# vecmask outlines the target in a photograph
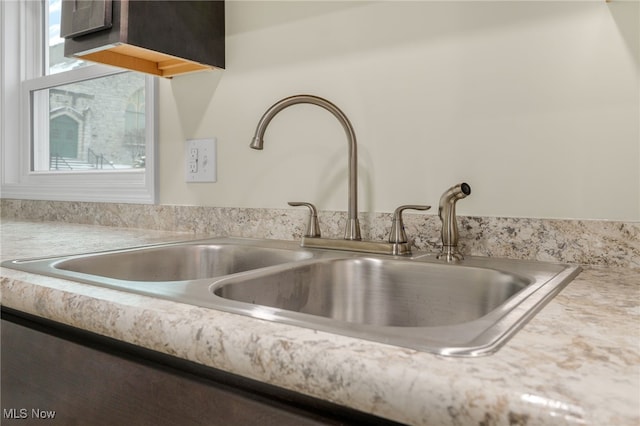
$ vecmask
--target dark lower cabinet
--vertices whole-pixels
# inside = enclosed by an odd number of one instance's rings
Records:
[[[385,420],[236,376],[78,330],[42,320],[3,308],[1,334],[1,425],[21,424],[74,425],[169,425],[173,426],[204,425],[283,425],[389,424]]]

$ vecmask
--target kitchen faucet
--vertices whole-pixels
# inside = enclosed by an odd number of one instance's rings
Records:
[[[361,234],[358,216],[357,205],[357,148],[355,132],[347,116],[335,105],[329,101],[323,98],[311,95],[295,95],[281,100],[272,105],[263,115],[258,124],[252,141],[249,147],[259,150],[263,149],[263,140],[264,134],[271,120],[281,111],[290,106],[298,104],[311,104],[319,106],[331,112],[338,120],[343,127],[346,133],[348,145],[348,165],[349,169],[348,192],[348,218],[345,230],[344,240],[361,240]]]
[[[348,144],[348,217],[343,239],[330,239],[321,237],[317,216],[317,210],[313,204],[306,202],[290,202],[289,205],[296,206],[304,206],[309,208],[310,214],[306,232],[302,239],[302,247],[346,250],[373,253],[400,255],[407,255],[411,253],[410,245],[404,232],[402,221],[402,211],[408,209],[427,210],[431,206],[409,205],[399,207],[394,214],[391,232],[388,241],[362,241],[357,208],[357,146],[355,132],[348,118],[336,105],[325,99],[317,96],[301,94],[284,98],[272,105],[263,115],[257,125],[250,147],[259,150],[263,149],[263,140],[266,129],[273,118],[281,111],[290,106],[298,104],[311,104],[322,107],[332,113],[338,120],[345,130]]]

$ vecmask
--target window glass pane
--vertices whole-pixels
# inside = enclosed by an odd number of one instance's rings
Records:
[[[64,57],[64,39],[60,37],[60,32],[61,0],[49,0],[48,5],[48,31],[45,31],[48,37],[49,54],[48,74],[54,74],[89,65],[86,61]]]
[[[33,150],[34,158],[32,169],[36,171],[118,170],[145,167],[145,76],[131,71],[113,75],[35,91],[32,95],[34,123],[45,122],[45,126],[34,126]]]

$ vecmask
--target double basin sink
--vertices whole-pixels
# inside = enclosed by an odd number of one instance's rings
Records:
[[[296,243],[287,241],[215,238],[61,257],[6,261],[2,266],[239,314],[261,319],[335,333],[444,355],[475,356],[494,352],[521,328],[542,307],[579,273],[580,267],[561,264],[490,258],[470,257],[456,264],[447,264],[426,253],[417,253],[410,257],[373,255],[343,251],[300,248]]]

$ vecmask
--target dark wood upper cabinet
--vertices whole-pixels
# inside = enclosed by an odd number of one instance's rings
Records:
[[[65,39],[64,55],[165,77],[214,68],[225,68],[225,26],[224,1],[180,0],[172,1],[160,0],[62,0],[61,34]]]

